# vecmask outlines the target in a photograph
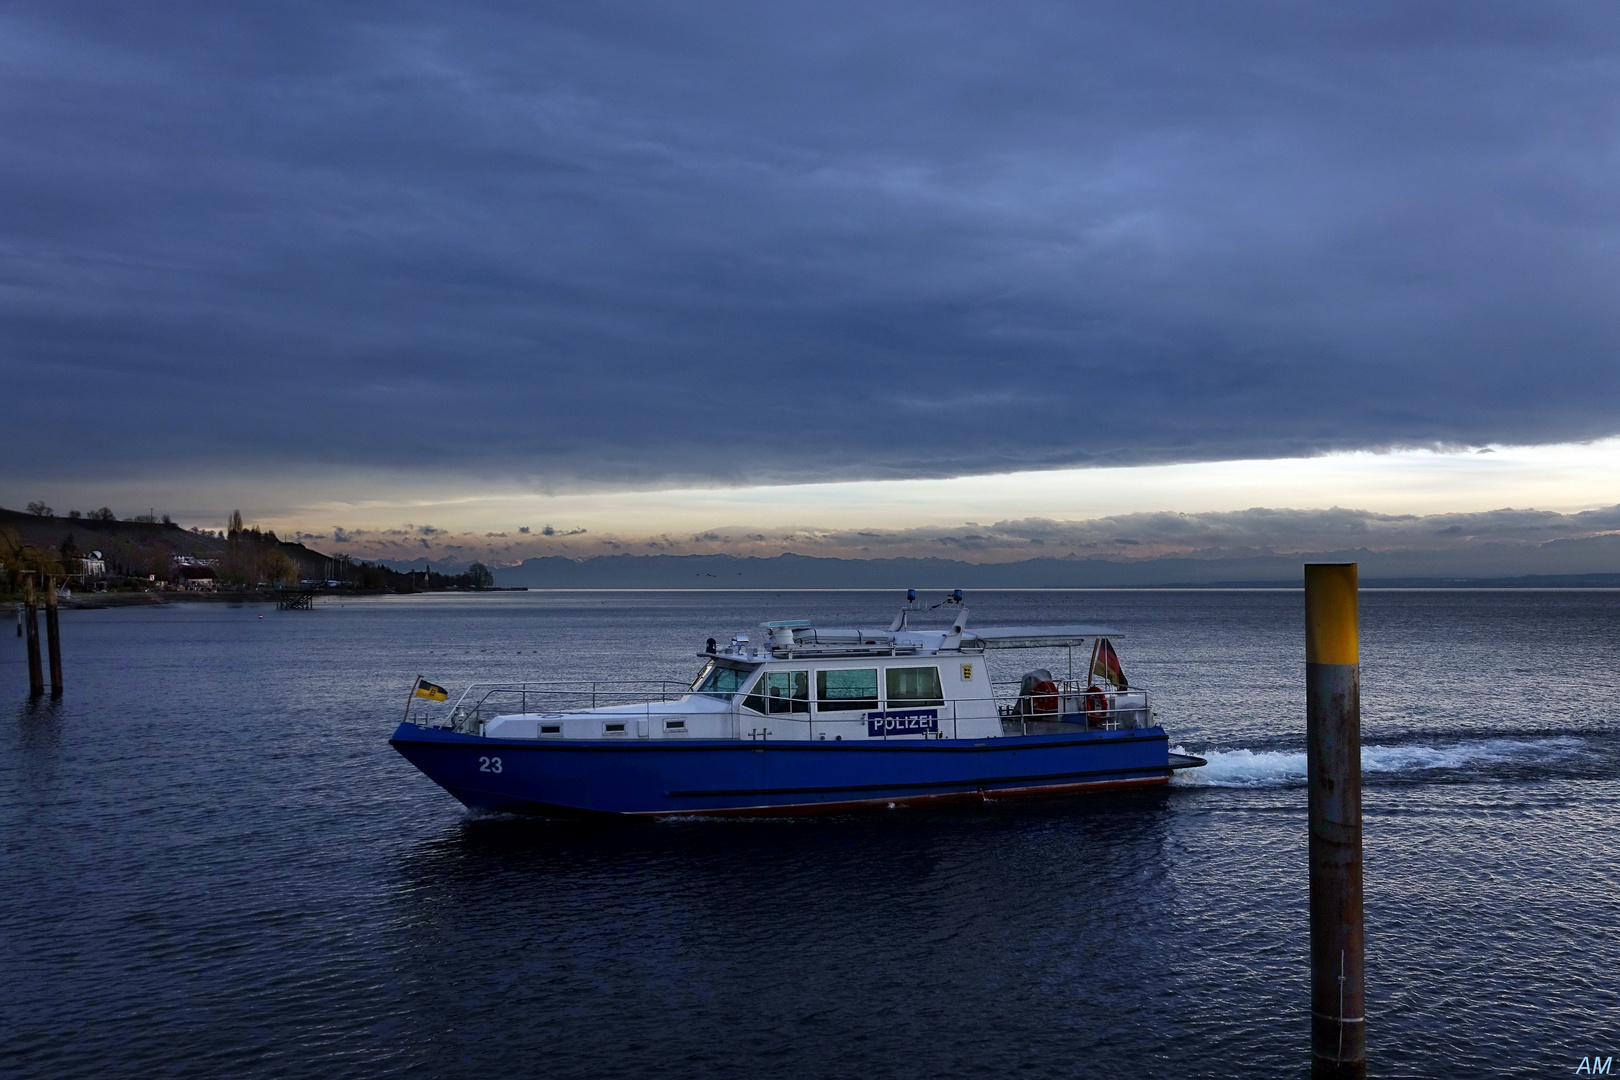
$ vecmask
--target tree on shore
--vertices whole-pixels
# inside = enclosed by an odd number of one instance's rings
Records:
[[[263,583],[278,585],[296,585],[301,577],[300,564],[282,549],[280,540],[273,531],[261,531],[257,526],[246,527],[240,510],[233,510],[226,535],[227,547],[216,571],[218,581],[223,584],[251,587]]]
[[[154,577],[160,580],[167,580],[173,573],[173,552],[161,543],[147,544],[128,536],[114,536],[102,542],[105,558],[110,568],[117,573],[136,578]]]
[[[5,591],[12,592],[21,591],[23,575],[31,572],[46,575],[65,576],[64,567],[56,552],[34,547],[23,542],[16,530],[9,528],[0,528],[0,579],[4,579]]]
[[[295,586],[299,581],[299,569],[297,563],[283,551],[277,547],[264,552],[262,561],[263,571],[263,580],[272,585]]]
[[[242,586],[252,586],[263,580],[263,562],[259,543],[244,532],[232,532],[227,542],[227,550],[220,560],[216,572],[219,583]]]
[[[38,516],[47,517],[54,516],[54,510],[42,500],[36,500],[28,503],[26,508],[28,512]]]

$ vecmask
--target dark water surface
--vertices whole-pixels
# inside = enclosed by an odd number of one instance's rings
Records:
[[[895,597],[861,593],[521,594],[325,602],[311,612],[205,605],[63,613],[68,695],[29,702],[20,639],[0,639],[0,1071],[28,1077],[598,1077],[1302,1076],[1308,1055],[1302,598],[1290,592],[980,592],[969,596],[975,624],[1096,620],[1120,626],[1127,674],[1151,688],[1173,744],[1210,757],[1211,767],[1153,795],[806,820],[599,825],[471,816],[386,745],[417,673],[455,689],[470,679],[690,675],[699,643],[778,617],[886,626]],[[1620,594],[1612,592],[1364,592],[1363,601],[1369,1052],[1376,1076],[1571,1075],[1585,1055],[1620,1055]]]

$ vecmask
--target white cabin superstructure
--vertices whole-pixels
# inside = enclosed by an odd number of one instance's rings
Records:
[[[472,684],[449,709],[449,728],[492,739],[545,740],[765,740],[771,742],[858,742],[872,740],[983,740],[1068,732],[1151,727],[1154,722],[1145,689],[1128,687],[1115,662],[1113,680],[1098,674],[1097,655],[1119,632],[1100,626],[1081,625],[996,627],[969,630],[959,591],[950,599],[956,616],[948,629],[909,629],[906,607],[887,629],[821,628],[802,621],[764,623],[758,643],[740,634],[723,647],[711,638],[701,654],[704,666],[692,683],[552,683]],[[1093,658],[1082,679],[1035,669],[1015,683],[993,683],[984,654],[998,649],[1066,649]]]

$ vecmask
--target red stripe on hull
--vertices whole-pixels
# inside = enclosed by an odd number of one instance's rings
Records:
[[[1161,786],[1168,783],[1169,777],[1144,778],[1034,787],[999,789],[859,800],[697,810],[632,812],[626,816],[651,817],[736,817],[809,816],[924,805],[944,805],[968,802],[990,802],[1094,793],[1131,788]]]

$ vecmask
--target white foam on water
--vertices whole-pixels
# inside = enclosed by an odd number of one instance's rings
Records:
[[[1226,751],[1208,751],[1198,754],[1208,762],[1204,767],[1178,770],[1171,782],[1177,786],[1209,787],[1277,787],[1304,783],[1306,776],[1306,756],[1304,752],[1255,751],[1239,749]],[[1189,753],[1180,747],[1174,747],[1172,753]]]
[[[1550,762],[1585,750],[1585,739],[1563,736],[1533,739],[1502,739],[1471,741],[1443,747],[1370,745],[1362,748],[1362,774],[1393,774],[1440,769],[1461,770],[1510,763]],[[1302,751],[1254,751],[1243,749],[1207,751],[1197,754],[1209,762],[1205,767],[1177,771],[1172,781],[1175,786],[1255,788],[1301,786],[1306,780],[1306,754]],[[1177,746],[1172,753],[1190,753]]]

